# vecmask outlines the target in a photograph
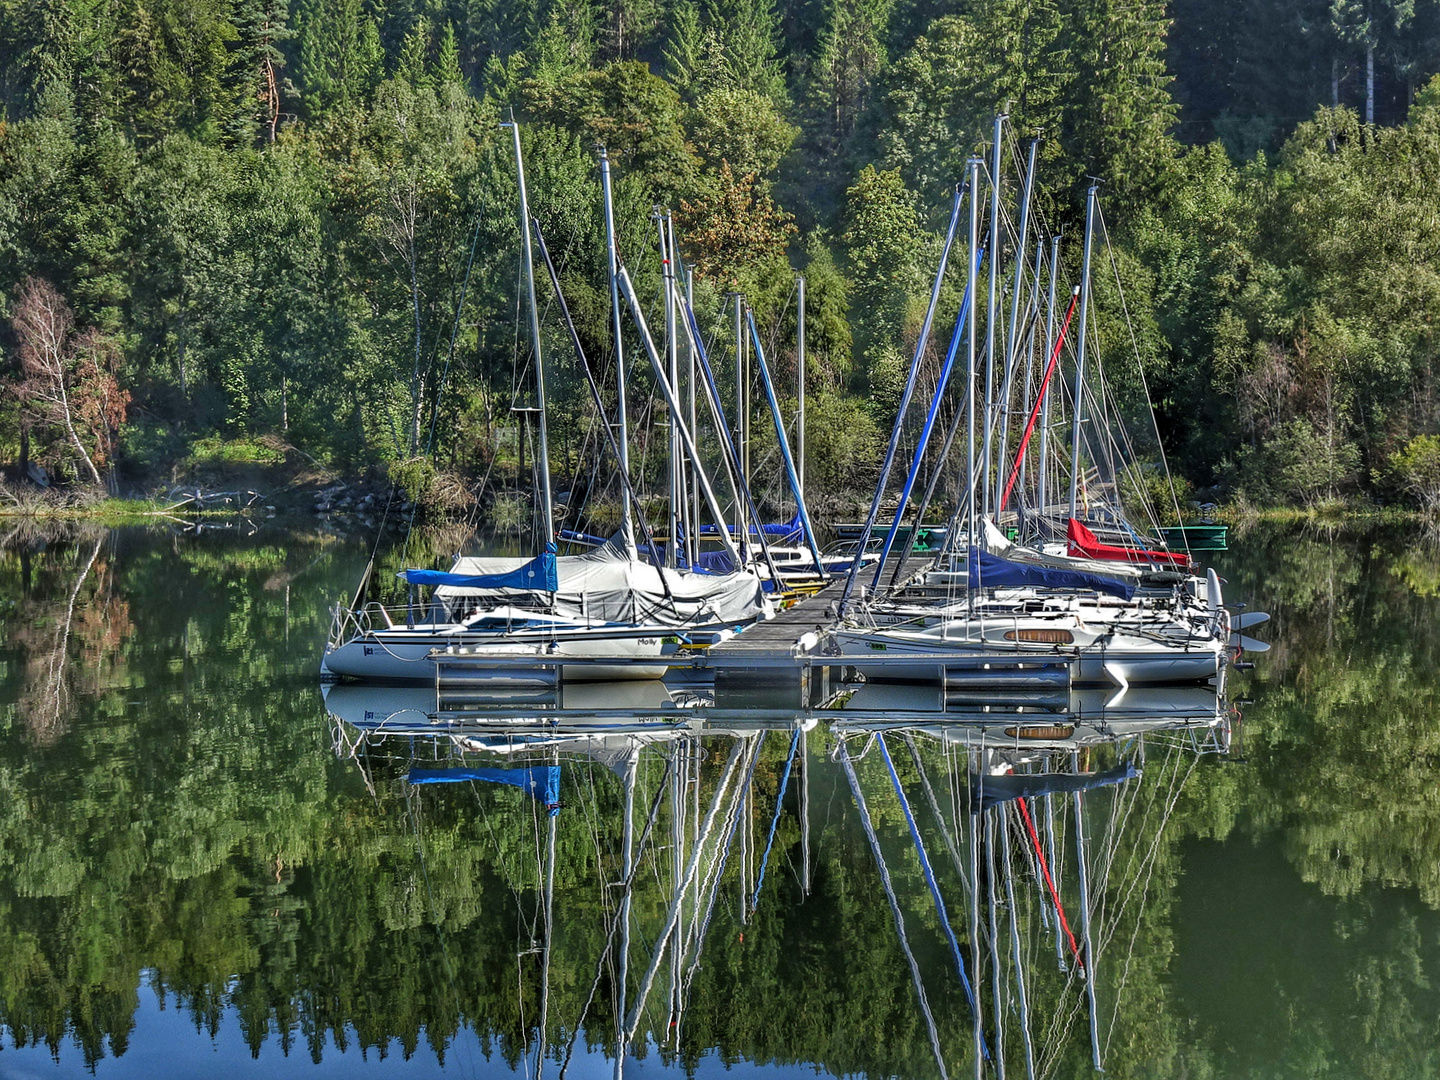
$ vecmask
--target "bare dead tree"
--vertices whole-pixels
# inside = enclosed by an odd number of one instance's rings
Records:
[[[100,468],[111,458],[120,425],[124,422],[130,396],[118,384],[119,353],[113,342],[93,328],[77,333],[73,313],[62,295],[45,279],[28,278],[21,283],[12,317],[21,377],[17,392],[35,424],[60,427],[95,486],[104,486]],[[80,432],[89,436],[89,447]]]

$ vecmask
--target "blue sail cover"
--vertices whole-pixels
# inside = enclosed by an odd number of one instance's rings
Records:
[[[519,769],[490,769],[466,767],[442,769],[427,769],[411,768],[407,781],[412,784],[450,783],[472,780],[510,785],[520,788],[546,806],[552,817],[559,812],[560,766],[539,766]]]
[[[551,542],[540,556],[509,572],[485,575],[465,575],[433,570],[407,569],[397,575],[412,585],[443,586],[483,589],[509,589],[557,592],[559,588],[555,544]]]
[[[780,542],[795,542],[803,538],[804,532],[803,522],[798,512],[790,521],[782,523],[764,523],[757,528],[753,523],[749,528],[749,535],[754,536],[762,533],[768,538],[773,538]],[[700,536],[719,536],[720,530],[715,524],[703,524],[699,530]]]
[[[1140,769],[1131,761],[1109,770],[1088,774],[1064,774],[1060,773],[1016,774],[980,777],[972,774],[970,778],[971,813],[1021,798],[1035,798],[1043,795],[1086,791],[1105,786],[1117,785],[1140,775]]]
[[[1137,587],[1132,583],[1087,572],[1064,570],[1017,562],[971,547],[969,551],[968,585],[971,589],[1022,586],[1092,590],[1130,600]]]

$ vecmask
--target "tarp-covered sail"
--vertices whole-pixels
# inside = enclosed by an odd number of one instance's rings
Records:
[[[558,590],[557,548],[552,542],[541,555],[514,568],[492,573],[462,573],[417,569],[403,570],[397,575],[410,584],[484,590],[503,589],[516,589],[554,592]]]
[[[1091,573],[1060,569],[1011,561],[973,547],[969,549],[968,582],[971,589],[1006,587],[1038,587],[1042,588],[1091,590],[1129,600],[1135,595],[1136,584]]]
[[[457,622],[472,610],[501,605],[544,611],[557,616],[596,623],[656,624],[677,627],[701,625],[743,625],[774,613],[759,576],[750,571],[721,574],[667,570],[662,582],[660,570],[627,554],[614,539],[594,550],[555,558],[555,581],[547,587],[439,582],[434,594]],[[495,581],[522,570],[532,559],[466,557],[457,560],[450,573],[456,578]]]
[[[554,765],[515,769],[491,769],[468,767],[437,769],[411,768],[407,782],[414,784],[454,783],[470,780],[503,784],[518,787],[544,805],[552,816],[558,813],[560,806],[560,767]]]
[[[1072,518],[1068,521],[1067,532],[1070,553],[1075,556],[1097,559],[1172,567],[1184,569],[1190,565],[1190,558],[1186,553],[1151,550],[1139,547],[1127,547],[1102,543],[1093,531],[1077,520]]]
[[[1140,580],[1142,573],[1140,569],[1111,561],[1052,554],[1010,542],[990,518],[985,518],[983,533],[985,549],[990,553],[1012,561],[1067,570],[1099,574],[1111,578]]]

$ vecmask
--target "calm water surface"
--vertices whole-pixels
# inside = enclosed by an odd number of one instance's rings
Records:
[[[369,547],[317,533],[82,529],[11,536],[0,553],[0,700],[0,1076],[524,1076],[613,1076],[627,783],[634,780],[634,850],[626,1003],[656,970],[623,1065],[626,1076],[867,1074],[932,1078],[975,1075],[976,1030],[947,935],[948,924],[979,1003],[985,1075],[1027,1075],[1055,1076],[1091,1075],[1096,1052],[1112,1077],[1440,1076],[1440,722],[1440,543],[1406,532],[1251,532],[1217,559],[1230,598],[1273,613],[1271,652],[1229,689],[1245,703],[1226,758],[1193,733],[1157,731],[1093,747],[1078,762],[1092,772],[1131,762],[1142,775],[1083,796],[1084,847],[1077,849],[1072,796],[1036,800],[1033,843],[1012,802],[977,817],[966,812],[971,772],[995,751],[897,730],[881,742],[822,720],[793,751],[793,718],[730,698],[701,736],[668,727],[646,739],[522,742],[471,723],[497,753],[429,734],[377,736],[331,718],[315,682],[330,603],[354,587]],[[560,766],[556,815],[518,788],[479,781],[423,787],[406,783],[411,766]],[[1038,872],[1043,858],[1077,938],[1083,938],[1077,851],[1084,850],[1093,918],[1094,1004]],[[652,690],[563,701],[672,718],[705,695]],[[651,958],[706,821],[711,820],[668,952]],[[870,818],[906,936],[902,937],[857,806],[856,789]],[[361,722],[407,701],[352,699],[331,707]],[[934,904],[906,815],[912,816],[946,910]],[[432,705],[472,719],[498,703],[470,698]],[[546,876],[553,867],[553,934],[545,935]]]

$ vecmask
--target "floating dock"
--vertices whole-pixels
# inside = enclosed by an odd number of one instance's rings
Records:
[[[757,695],[776,708],[805,707],[827,695],[831,686],[846,679],[861,658],[842,655],[828,647],[827,636],[844,585],[837,580],[777,613],[713,644],[685,644],[659,656],[632,657],[575,653],[520,658],[486,651],[433,652],[437,687],[462,687],[468,684],[568,684],[583,681],[582,670],[604,667],[607,679],[624,678],[613,672],[634,668],[636,679],[658,678],[660,673],[690,674],[700,679],[713,679],[716,702],[755,701]],[[933,667],[941,684],[960,696],[987,689],[1070,691],[1074,656],[1018,657],[1012,652],[968,653],[940,650],[932,653],[880,653],[862,658],[865,669]],[[906,583],[930,562],[925,556],[912,556],[902,567],[898,580]]]

